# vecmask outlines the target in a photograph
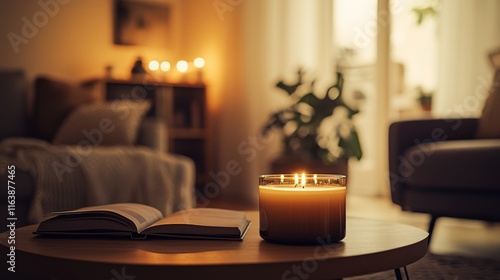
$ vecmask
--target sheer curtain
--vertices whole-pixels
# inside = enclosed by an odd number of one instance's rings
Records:
[[[271,113],[285,104],[282,93],[273,86],[282,78],[294,83],[298,68],[303,67],[309,74],[317,79],[316,85],[320,91],[335,79],[334,73],[333,46],[332,38],[333,34],[332,1],[326,0],[305,1],[297,0],[252,0],[240,5],[243,10],[243,56],[242,68],[244,78],[236,96],[226,96],[238,102],[228,104],[238,104],[245,107],[240,110],[232,108],[238,121],[231,121],[229,112],[223,120],[228,125],[220,139],[219,149],[226,150],[231,147],[228,152],[220,154],[218,165],[222,166],[235,159],[241,167],[241,173],[234,177],[231,188],[224,189],[225,195],[243,197],[253,202],[257,201],[258,175],[268,172],[268,163],[279,155],[281,142],[278,135],[273,135],[263,139],[259,133]],[[237,123],[244,124],[239,127]]]
[[[488,52],[500,46],[500,16],[500,1],[494,0],[475,1],[471,0],[459,0],[455,1],[441,1],[439,38],[440,37],[438,81],[438,90],[432,112],[439,116],[449,117],[458,116],[476,116],[480,115],[484,100],[491,81],[492,70],[487,59]]]

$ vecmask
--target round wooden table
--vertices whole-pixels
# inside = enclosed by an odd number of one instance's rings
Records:
[[[270,243],[260,238],[259,233],[258,212],[248,212],[247,215],[253,222],[247,235],[241,243],[237,241],[156,239],[152,240],[132,240],[105,238],[65,238],[41,237],[31,234],[37,226],[30,226],[18,229],[16,233],[16,271],[58,279],[233,279],[332,279],[372,273],[400,268],[412,263],[423,257],[427,251],[427,232],[411,226],[388,222],[354,218],[347,218],[347,236],[342,242],[330,244],[325,240],[324,244],[307,246],[295,246]],[[0,238],[3,254],[7,249],[7,233],[3,233]]]

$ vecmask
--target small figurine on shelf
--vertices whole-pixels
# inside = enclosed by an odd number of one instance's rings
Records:
[[[142,57],[137,57],[137,58],[131,70],[132,79],[139,79],[145,77],[147,73],[143,65]]]
[[[105,68],[105,78],[109,80],[112,79],[112,75],[113,67],[111,65],[107,65]]]

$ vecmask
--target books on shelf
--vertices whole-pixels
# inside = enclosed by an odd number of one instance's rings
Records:
[[[133,238],[161,237],[178,238],[201,239],[242,240],[250,227],[251,222],[246,217],[244,213],[239,211],[213,208],[195,208],[183,210],[164,217],[159,210],[146,205],[133,203],[121,203],[98,206],[86,207],[75,210],[54,212],[54,215],[42,221],[34,233],[42,235],[87,235],[110,236],[129,236]]]

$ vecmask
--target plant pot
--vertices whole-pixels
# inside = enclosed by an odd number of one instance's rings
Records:
[[[330,164],[326,164],[319,160],[305,160],[300,158],[287,156],[283,156],[274,160],[271,164],[271,172],[274,174],[291,174],[298,173],[321,174],[338,174],[347,176],[348,168],[348,164],[347,160],[340,160],[334,163]]]
[[[432,104],[430,103],[422,103],[421,106],[422,110],[425,111],[431,111],[432,107]]]

